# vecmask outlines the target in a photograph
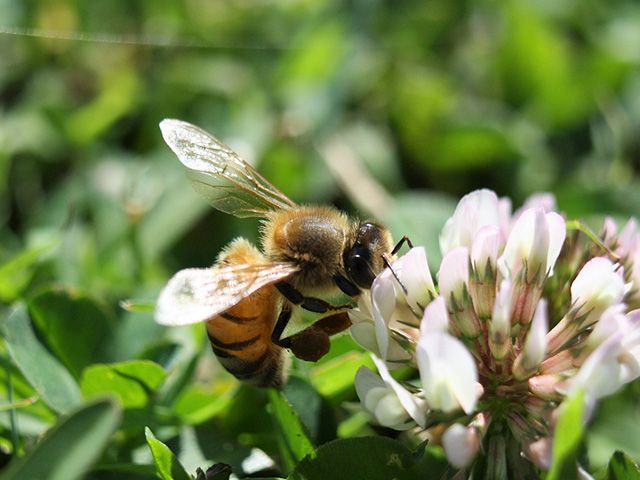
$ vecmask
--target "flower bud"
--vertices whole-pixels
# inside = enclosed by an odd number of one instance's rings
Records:
[[[415,312],[422,311],[425,307],[437,294],[431,275],[428,264],[425,247],[414,247],[396,261],[392,267],[400,282],[405,291],[402,291],[407,303]]]
[[[512,308],[511,304],[512,294],[512,285],[510,281],[505,279],[501,283],[494,306],[492,316],[489,327],[489,344],[493,358],[497,360],[502,360],[507,354],[511,347],[511,319],[510,317]]]
[[[481,441],[480,435],[477,429],[471,426],[467,427],[456,422],[448,428],[444,433],[442,437],[442,445],[448,460],[450,464],[457,468],[463,468],[469,465],[475,457],[480,447]]]
[[[452,250],[443,258],[440,269],[438,273],[438,281],[440,288],[441,295],[444,297],[450,312],[452,312],[454,320],[461,333],[468,338],[476,338],[481,332],[480,326],[474,310],[469,292],[469,258],[468,249],[464,247],[459,247]]]
[[[552,447],[553,443],[551,437],[542,437],[525,445],[524,454],[536,465],[542,470],[546,471],[550,468],[552,456]]]
[[[597,257],[588,261],[579,272],[571,286],[571,294],[572,304],[578,307],[576,317],[583,317],[580,324],[586,328],[599,318],[603,311],[610,306],[621,302],[630,286],[625,285],[621,270],[618,265],[603,257]]]
[[[495,298],[495,294],[497,277],[497,269],[496,264],[499,251],[502,247],[503,242],[498,226],[490,225],[481,228],[477,233],[473,241],[470,254],[472,270],[472,280],[470,283],[470,292],[477,315],[481,319],[485,319],[489,318]]]
[[[408,413],[404,408],[398,397],[392,389],[386,385],[384,381],[369,369],[365,367],[360,367],[355,378],[355,385],[356,391],[365,409],[371,413],[380,425],[398,430],[405,430],[411,427],[413,423]]]
[[[459,202],[453,215],[446,223],[440,235],[440,247],[443,255],[460,246],[471,248],[475,236],[478,230],[487,225],[494,225],[499,226],[501,222],[501,212],[498,199],[494,191],[482,189],[470,193],[464,196]]]
[[[504,252],[498,260],[498,266],[504,278],[520,278],[527,283],[541,283],[547,275],[551,275],[566,235],[565,223],[561,216],[554,212],[545,213],[541,208],[532,208],[524,211],[516,221],[508,237]]]
[[[547,309],[547,301],[543,299],[538,303],[530,329],[527,335],[523,350],[516,358],[513,369],[514,375],[518,380],[522,380],[530,376],[537,371],[540,364],[544,358],[547,344],[546,334],[548,330]]]

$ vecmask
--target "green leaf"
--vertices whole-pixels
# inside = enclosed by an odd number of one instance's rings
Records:
[[[413,462],[412,452],[405,446],[397,441],[382,437],[360,437],[362,438],[339,439],[321,446],[313,457],[308,457],[299,464],[290,476],[289,480],[324,480],[328,479],[337,480],[387,480],[399,477]]]
[[[156,467],[156,474],[163,480],[190,480],[191,478],[172,451],[166,445],[156,438],[150,429],[146,426],[145,431],[145,436],[153,457]]]
[[[31,279],[33,267],[43,255],[47,253],[57,245],[58,239],[49,239],[33,246],[25,248],[11,259],[0,265],[0,300],[6,303],[14,301],[26,285]]]
[[[156,363],[146,360],[137,360],[111,364],[97,364],[89,367],[82,373],[81,386],[82,392],[86,398],[101,396],[108,394],[116,396],[125,409],[141,408],[147,405],[152,395],[160,385],[165,377],[165,370]]]
[[[630,457],[623,452],[617,450],[612,457],[609,463],[607,471],[607,480],[640,480],[640,470]]]
[[[14,460],[0,478],[0,480],[22,480],[29,479],[70,480],[81,478],[100,455],[111,435],[117,429],[120,419],[120,410],[115,403],[107,399],[102,399],[85,405],[55,425],[38,444],[23,457]]]
[[[640,384],[632,383],[615,395],[604,399],[600,402],[594,419],[589,429],[587,442],[590,466],[605,466],[616,451],[621,450],[626,452],[633,458],[640,458],[640,443],[638,439],[640,435],[640,422],[630,422],[629,418],[637,418],[638,412],[638,395],[640,395]]]
[[[295,465],[307,456],[313,456],[314,452],[314,447],[297,413],[281,391],[270,389],[268,393],[270,404],[270,410],[274,418],[276,427],[279,432],[278,438],[281,454],[287,470],[293,469]]]
[[[336,431],[337,427],[334,411],[325,399],[305,380],[297,376],[291,375],[287,382],[282,388],[282,392],[298,414],[301,421],[314,444],[321,444],[336,438]]]
[[[2,334],[6,340],[9,352],[15,364],[26,378],[49,406],[60,413],[66,413],[79,404],[81,399],[80,390],[74,379],[69,373],[38,341],[34,334],[26,308],[21,304],[13,310],[1,327]]]
[[[202,423],[226,411],[234,401],[236,390],[234,387],[222,388],[227,386],[221,382],[214,383],[214,388],[208,388],[200,384],[191,384],[186,387],[175,401],[172,406],[173,413],[179,417],[183,423],[192,425]]]
[[[445,455],[441,447],[430,447],[425,449],[425,445],[421,444],[412,455],[412,459],[416,462],[408,468],[399,478],[403,480],[410,480],[418,478],[431,478],[436,479],[445,478],[445,474],[450,467]]]
[[[374,365],[368,353],[356,352],[352,351],[323,363],[312,369],[311,374],[311,379],[313,384],[320,394],[329,399],[334,403],[344,400],[354,395],[354,380],[357,370],[364,365],[372,369]]]
[[[580,445],[583,433],[582,421],[584,404],[584,392],[579,392],[563,402],[560,411],[560,415],[555,430],[552,456],[553,460],[547,480],[566,480],[577,479],[577,451]]]
[[[50,348],[76,378],[79,378],[82,371],[86,366],[92,363],[105,360],[103,353],[112,328],[113,324],[106,311],[93,300],[74,290],[55,289],[45,291],[33,298],[29,303],[29,308],[34,324],[42,335]]]

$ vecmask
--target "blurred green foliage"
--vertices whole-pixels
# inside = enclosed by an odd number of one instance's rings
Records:
[[[640,214],[640,6],[635,0],[447,1],[332,1],[292,0],[284,2],[197,1],[159,2],[155,0],[96,2],[28,0],[0,5],[0,93],[0,361],[0,466],[25,453],[0,478],[17,478],[29,469],[28,458],[59,462],[63,478],[168,478],[221,462],[228,463],[238,475],[257,472],[311,479],[325,468],[320,460],[345,448],[356,456],[370,448],[402,459],[393,469],[427,472],[444,468],[436,450],[410,461],[407,445],[337,439],[374,433],[357,407],[352,382],[358,366],[369,361],[347,335],[335,339],[331,354],[316,365],[293,362],[294,379],[278,397],[239,384],[217,366],[200,327],[167,330],[155,324],[148,309],[122,310],[121,300],[152,303],[166,279],[179,268],[210,265],[224,244],[240,234],[256,241],[259,224],[214,212],[192,191],[177,161],[162,141],[157,123],[167,116],[184,119],[214,133],[259,167],[262,173],[297,202],[332,202],[349,211],[386,220],[396,237],[406,234],[427,246],[434,266],[438,262],[437,236],[457,197],[477,187],[489,187],[519,203],[533,191],[553,191],[569,216],[589,219],[608,214],[621,217]],[[594,467],[604,466],[615,449],[624,447],[638,461],[637,432],[618,438],[606,427],[620,421],[619,411],[637,411],[632,388],[605,407],[587,444],[594,447]],[[283,430],[306,432],[310,448],[333,442],[293,470],[297,458],[283,449]],[[92,458],[74,455],[76,443],[103,456]],[[107,393],[114,395],[118,405],[93,399]],[[70,445],[67,454],[52,446],[57,441]]]

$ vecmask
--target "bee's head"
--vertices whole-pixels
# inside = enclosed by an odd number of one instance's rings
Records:
[[[363,289],[369,289],[374,279],[384,268],[383,254],[389,253],[392,248],[392,240],[389,231],[383,226],[374,222],[367,221],[359,223],[355,232],[353,244],[344,253],[343,259],[346,272],[349,279],[359,287]]]

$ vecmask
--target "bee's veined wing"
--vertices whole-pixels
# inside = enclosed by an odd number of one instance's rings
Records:
[[[193,268],[181,270],[174,275],[160,293],[155,312],[155,319],[158,324],[176,326],[185,325],[205,321],[229,309],[262,287],[285,279],[299,269],[294,263],[268,263],[266,264],[246,264],[199,269]]]
[[[293,208],[296,204],[269,182],[244,160],[222,142],[198,127],[183,121],[172,119],[165,119],[159,125],[166,142],[188,170],[189,177],[196,191],[204,197],[215,208],[238,217],[260,217],[272,210]]]

